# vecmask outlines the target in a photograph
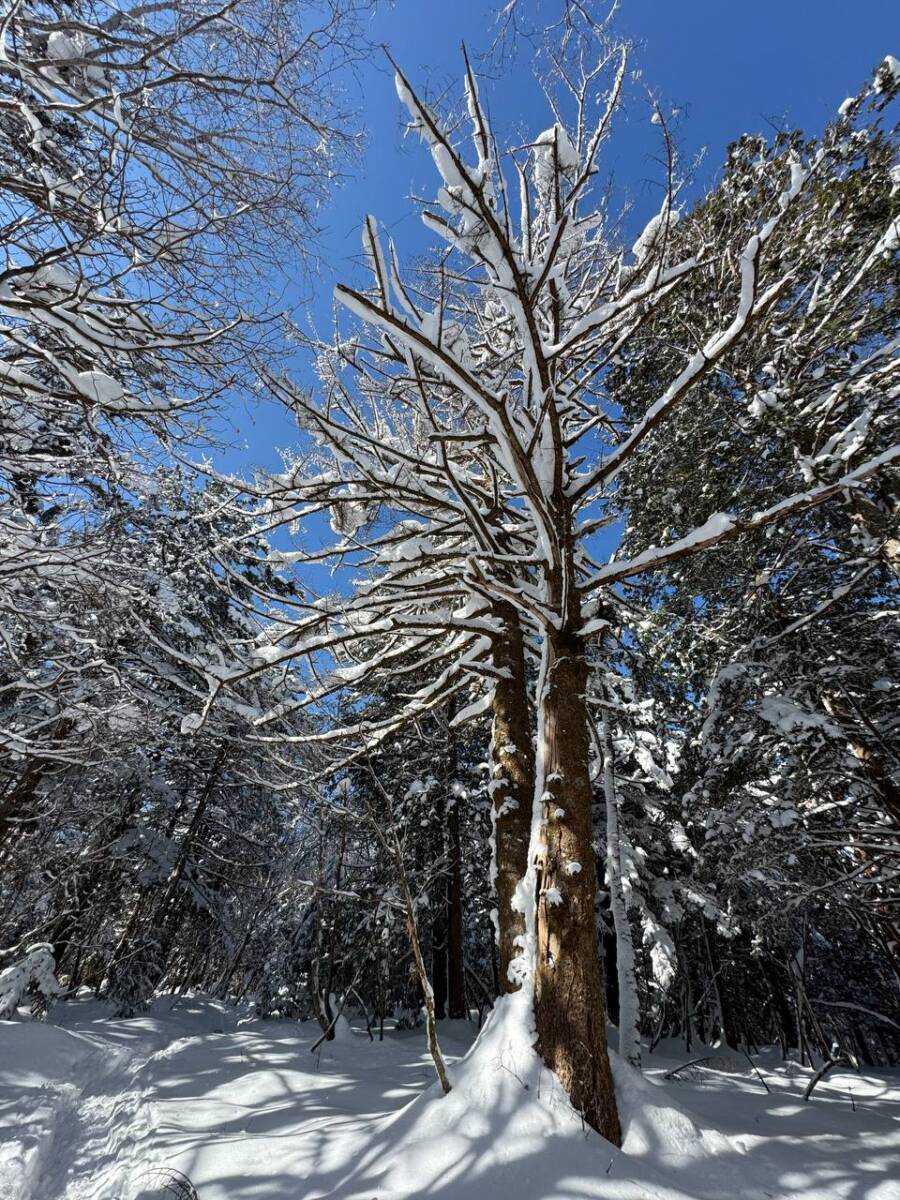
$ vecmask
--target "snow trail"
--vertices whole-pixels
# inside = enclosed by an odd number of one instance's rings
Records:
[[[201,1200],[468,1200],[720,1200],[737,1192],[751,1200],[900,1200],[900,1072],[833,1072],[803,1104],[809,1069],[782,1065],[771,1051],[755,1058],[770,1090],[748,1068],[712,1056],[710,1066],[666,1080],[666,1072],[687,1061],[682,1046],[663,1046],[647,1058],[644,1078],[618,1063],[617,1088],[625,1134],[624,1151],[617,1151],[580,1123],[502,1005],[472,1052],[473,1024],[442,1021],[441,1038],[455,1088],[445,1099],[436,1085],[421,1031],[389,1034],[382,1043],[350,1029],[311,1055],[317,1024],[243,1019],[216,1002],[191,997],[184,1003],[157,1002],[149,1014],[130,1020],[107,1020],[95,1004],[60,1005],[53,1025],[0,1023],[0,1198],[6,1200],[158,1200],[147,1173],[173,1167],[191,1178]]]
[[[33,1187],[31,1200],[121,1200],[126,1194],[130,1170],[136,1161],[139,1146],[149,1131],[148,1108],[139,1084],[139,1074],[145,1062],[140,1054],[125,1048],[109,1048],[99,1046],[90,1059],[90,1069],[80,1088],[68,1084],[56,1115],[52,1135],[43,1159],[43,1167]]]

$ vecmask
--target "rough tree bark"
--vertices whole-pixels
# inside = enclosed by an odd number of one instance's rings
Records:
[[[604,992],[595,917],[596,871],[592,840],[592,789],[589,771],[588,720],[585,697],[587,670],[584,643],[575,633],[548,631],[539,735],[543,740],[542,826],[536,902],[537,961],[535,971],[535,1012],[539,1051],[588,1123],[610,1141],[621,1145],[621,1133],[606,1043]]]
[[[493,664],[498,673],[493,699],[493,728],[491,746],[494,837],[494,885],[497,901],[498,982],[502,993],[518,990],[522,979],[510,975],[510,965],[521,952],[525,934],[525,912],[513,908],[513,900],[520,881],[526,874],[535,782],[534,750],[531,735],[531,715],[527,684],[523,635],[517,614],[511,605],[496,601],[493,608],[493,615],[503,628],[493,643]]]

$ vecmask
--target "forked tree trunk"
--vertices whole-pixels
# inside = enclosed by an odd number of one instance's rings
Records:
[[[621,1132],[606,1042],[604,992],[595,917],[596,869],[592,843],[592,789],[589,771],[588,720],[585,699],[587,668],[583,641],[574,634],[549,635],[539,734],[543,739],[542,830],[537,882],[536,911],[537,962],[535,968],[535,1009],[538,1049],[588,1123],[612,1143],[621,1145]]]
[[[493,700],[493,726],[491,747],[492,777],[490,785],[493,805],[494,841],[494,885],[497,901],[498,982],[501,993],[514,992],[520,985],[522,976],[510,977],[510,965],[523,951],[525,932],[525,915],[522,907],[513,909],[514,895],[527,869],[535,779],[534,750],[531,738],[531,715],[526,673],[523,635],[517,614],[510,605],[496,601],[492,615],[501,623],[503,632],[494,639],[493,664],[498,671]]]

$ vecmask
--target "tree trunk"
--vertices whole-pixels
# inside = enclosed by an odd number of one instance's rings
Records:
[[[704,939],[712,978],[713,989],[719,1014],[720,1037],[728,1048],[737,1049],[739,1045],[739,1037],[728,998],[723,986],[722,969],[719,959],[715,924],[706,917],[702,917]]]
[[[451,1086],[437,1037],[436,1018],[432,989],[427,977],[415,920],[415,906],[408,888],[404,881],[404,892],[407,916],[407,927],[417,972],[423,995],[426,1012],[426,1030],[429,1049],[442,1090],[445,1095],[451,1091]]]
[[[415,902],[411,894],[403,860],[401,847],[392,823],[391,835],[393,856],[402,892],[407,921],[407,930],[426,1013],[426,1030],[429,1049],[442,1090],[445,1095],[451,1091],[451,1086],[438,1041],[433,989],[428,977],[418,932]]]
[[[96,831],[66,886],[70,897],[63,913],[58,917],[46,939],[53,944],[58,976],[69,973],[71,987],[73,970],[68,961],[73,938],[91,907],[101,886],[114,886],[115,874],[111,873],[109,856],[103,853],[105,847],[108,851],[129,828],[141,796],[140,788],[136,788],[129,794],[111,829],[103,825]],[[80,960],[83,952],[78,948],[74,957]],[[80,941],[87,941],[82,934]]]
[[[236,951],[227,965],[223,974],[212,993],[215,996],[224,999],[227,995],[231,981],[235,974],[248,945],[256,924],[250,922]]]
[[[771,997],[782,1050],[782,1056],[786,1060],[794,1039],[794,1020],[790,1005],[787,999],[787,994],[790,984],[782,979],[780,969],[776,964],[767,962],[764,957],[761,961],[762,972]]]
[[[457,769],[456,744],[454,730],[450,727],[448,749],[448,789],[446,822],[447,874],[447,963],[448,985],[448,1014],[451,1019],[464,1019],[467,1015],[465,988],[465,976],[460,816],[461,787],[456,779]]]
[[[29,765],[18,780],[10,786],[9,790],[0,801],[0,847],[10,837],[15,826],[17,818],[23,810],[27,809],[33,801],[41,776],[40,759]]]
[[[525,932],[524,904],[513,907],[518,887],[527,870],[535,780],[534,750],[531,738],[531,717],[527,686],[523,635],[517,614],[511,606],[502,602],[495,602],[492,615],[502,623],[503,633],[494,638],[493,663],[498,672],[493,700],[493,723],[491,749],[492,767],[491,791],[494,840],[493,883],[497,899],[496,922],[499,990],[503,993],[515,992],[522,982],[523,972],[510,967],[523,952]]]
[[[146,892],[141,891],[137,894],[129,917],[108,961],[104,964],[100,974],[111,978],[115,969],[130,953],[132,939],[144,910],[149,902]]]
[[[894,827],[900,830],[900,790],[884,758],[860,729],[861,723],[852,710],[846,698],[833,691],[824,691],[822,698],[825,709],[846,734],[851,751]]]
[[[45,775],[56,769],[62,772],[66,769],[50,757],[39,756],[31,759],[15,783],[11,782],[8,788],[0,798],[0,848],[6,853],[10,848],[4,844],[12,840],[22,816],[32,810],[40,785]],[[66,715],[58,718],[51,735],[54,743],[63,743],[74,728],[74,720]]]
[[[537,875],[536,920],[535,1012],[539,1052],[558,1078],[587,1123],[617,1146],[622,1141],[606,1041],[602,974],[595,917],[596,869],[592,843],[592,789],[589,771],[587,710],[585,700],[587,672],[583,641],[573,634],[548,634],[539,732],[543,760],[537,786],[543,784],[541,841]]]
[[[433,992],[434,1015],[438,1019],[444,1019],[447,1014],[448,974],[448,882],[444,873],[446,866],[446,799],[440,791],[435,801],[435,836],[432,861],[433,896],[431,930],[431,984]],[[441,873],[434,879],[435,865]]]
[[[604,916],[600,929],[601,945],[601,955],[605,986],[605,1001],[609,1020],[618,1028],[620,1019],[618,981],[617,948],[615,932]],[[605,912],[608,907],[608,901],[601,905],[601,912]],[[598,871],[598,886],[601,884]]]
[[[154,918],[154,924],[159,929],[157,958],[159,971],[157,986],[161,984],[165,976],[169,957],[177,934],[182,905],[179,893],[180,885],[196,841],[201,833],[207,808],[217,786],[227,754],[227,748],[224,741],[218,749],[197,802],[189,825],[180,844],[176,861],[167,881],[166,887]]]
[[[599,735],[602,758],[603,781],[606,815],[607,870],[610,901],[616,936],[616,954],[618,985],[619,1018],[618,1023],[619,1039],[618,1050],[621,1057],[638,1070],[641,1065],[641,1051],[639,1027],[639,1012],[633,940],[624,889],[619,820],[619,802],[615,784],[613,747],[606,716],[601,714]]]

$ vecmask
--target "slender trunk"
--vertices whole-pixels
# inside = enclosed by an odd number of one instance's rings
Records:
[[[450,1093],[451,1086],[438,1041],[433,993],[427,974],[416,927],[414,904],[408,889],[404,884],[407,913],[408,933],[423,994],[426,1013],[426,1028],[429,1050],[444,1094]]]
[[[720,1037],[729,1049],[738,1049],[739,1038],[727,996],[722,985],[722,969],[719,959],[715,926],[708,918],[702,917],[703,932],[719,1016]]]
[[[135,931],[147,902],[147,893],[139,892],[135,900],[129,917],[116,944],[105,968],[107,976],[111,977],[114,970],[127,956],[130,951],[130,945]]]
[[[451,1086],[438,1041],[433,992],[428,977],[417,926],[415,901],[411,892],[403,858],[403,853],[394,822],[392,798],[370,768],[373,783],[386,802],[390,829],[388,837],[383,830],[380,815],[372,811],[370,815],[374,834],[393,859],[402,893],[408,933],[419,984],[421,989],[426,1012],[426,1026],[429,1050],[444,1094],[450,1093]]]
[[[429,1049],[443,1093],[450,1093],[451,1086],[438,1041],[434,998],[434,994],[427,973],[418,933],[415,902],[410,890],[404,866],[402,852],[395,833],[392,833],[393,841],[393,853],[402,890],[407,921],[407,929],[426,1012],[426,1030]]]
[[[201,832],[207,808],[217,785],[227,752],[224,742],[218,750],[193,813],[189,826],[181,842],[176,862],[171,872],[161,901],[157,908],[156,924],[160,931],[157,940],[156,959],[157,975],[156,986],[160,985],[166,976],[169,959],[177,934],[184,903],[179,893],[179,888],[195,844]]]
[[[867,738],[860,728],[861,722],[853,712],[846,698],[833,691],[825,691],[822,698],[825,709],[846,733],[850,749],[888,817],[895,828],[900,829],[900,790],[882,753],[873,745],[871,737]]]
[[[0,801],[0,847],[10,837],[16,825],[16,820],[22,811],[30,807],[41,779],[41,771],[40,760],[28,766],[18,781],[14,784]]]
[[[109,849],[128,829],[140,800],[140,788],[134,788],[129,794],[112,828],[102,826],[94,835],[67,885],[71,898],[65,912],[60,916],[46,938],[53,944],[58,976],[69,973],[71,986],[73,969],[68,962],[73,937],[84,921],[101,886],[115,884],[115,875],[110,876],[108,855],[103,855],[104,848]],[[76,952],[77,959],[81,960],[81,949]],[[86,940],[82,930],[81,941]]]
[[[542,818],[536,885],[536,924],[535,1013],[539,1052],[558,1078],[587,1123],[616,1145],[621,1143],[621,1133],[606,1043],[602,974],[595,918],[596,871],[592,840],[592,794],[588,749],[588,717],[585,698],[587,670],[583,641],[574,634],[549,634],[540,700],[541,769],[537,772]]]
[[[494,639],[493,664],[498,671],[493,699],[492,762],[491,794],[494,841],[492,880],[497,899],[496,922],[499,990],[503,993],[515,992],[523,981],[525,925],[524,904],[518,894],[519,885],[527,870],[535,780],[534,750],[531,738],[531,715],[527,684],[523,635],[517,615],[511,605],[495,601],[493,616],[501,623],[503,632]]]
[[[334,1022],[330,1004],[330,978],[323,984],[321,976],[323,964],[328,957],[325,947],[325,931],[327,918],[324,907],[324,894],[320,893],[315,902],[315,948],[309,963],[307,974],[308,987],[317,1019],[327,1040],[334,1040]],[[326,884],[325,873],[325,834],[323,826],[320,822],[318,830],[317,857],[317,881],[322,888]]]
[[[18,827],[18,823],[23,815],[31,811],[40,785],[44,776],[57,767],[52,758],[36,757],[30,761],[16,782],[12,783],[0,798],[0,848],[5,852],[10,848],[4,845],[7,841],[11,841]],[[52,731],[52,737],[55,743],[64,742],[75,726],[72,718],[64,716],[58,719]]]
[[[685,1046],[686,1052],[690,1053],[692,1046],[692,997],[690,985],[690,978],[685,965],[682,974],[683,1018]]]
[[[451,1019],[464,1019],[467,1015],[465,984],[464,936],[460,820],[461,788],[457,780],[457,750],[454,729],[448,728],[448,785],[446,824],[447,872],[447,963],[448,985],[448,1014]]]
[[[327,955],[328,967],[328,974],[326,986],[327,1002],[330,1009],[333,994],[336,990],[337,955],[339,944],[339,928],[338,923],[341,910],[339,903],[330,900],[326,908],[329,934]],[[346,847],[346,829],[342,826],[340,830],[337,855],[334,871],[334,886],[336,894],[341,892],[343,879],[343,866]],[[342,987],[345,980],[340,980]]]
[[[255,924],[249,924],[237,949],[226,968],[224,973],[213,991],[213,995],[220,998],[226,998],[229,987],[249,943]]]
[[[603,786],[606,812],[607,870],[611,908],[616,936],[619,1018],[618,1024],[619,1038],[618,1050],[621,1057],[639,1070],[641,1065],[641,1050],[639,1028],[639,1011],[632,931],[626,905],[619,820],[619,801],[615,783],[612,739],[606,717],[602,715],[599,730],[600,746],[602,753]]]
[[[216,755],[197,803],[188,828],[181,842],[176,862],[170,874],[166,889],[159,909],[160,913],[165,914],[174,897],[184,873],[192,850],[201,829],[206,810],[218,780],[227,752],[223,743]]]
[[[781,1045],[783,1058],[787,1059],[793,1040],[793,1018],[787,998],[787,991],[788,985],[783,982],[780,970],[774,965],[763,959],[761,965],[763,974],[772,1000],[773,1010],[778,1028],[778,1034]]]
[[[617,957],[617,941],[614,930],[604,916],[601,926],[601,955],[605,986],[605,1000],[609,1021],[618,1028],[620,1019],[619,1010],[618,972]],[[606,892],[607,900],[601,906],[601,911],[609,909],[608,891]],[[598,888],[601,883],[598,871]]]
[[[435,839],[432,862],[438,866],[440,873],[434,883],[434,901],[432,905],[431,938],[431,976],[435,1017],[442,1020],[447,1016],[448,970],[447,937],[448,887],[444,872],[446,864],[446,803],[444,794],[439,792],[435,802]]]
[[[705,1005],[706,990],[703,983],[703,974],[701,969],[698,973],[692,974],[692,984],[696,982],[695,992],[699,994],[699,999],[694,1006],[694,1016],[698,1039],[701,1044],[707,1044],[707,1035]],[[692,971],[695,960],[690,955],[687,964],[688,972]]]

